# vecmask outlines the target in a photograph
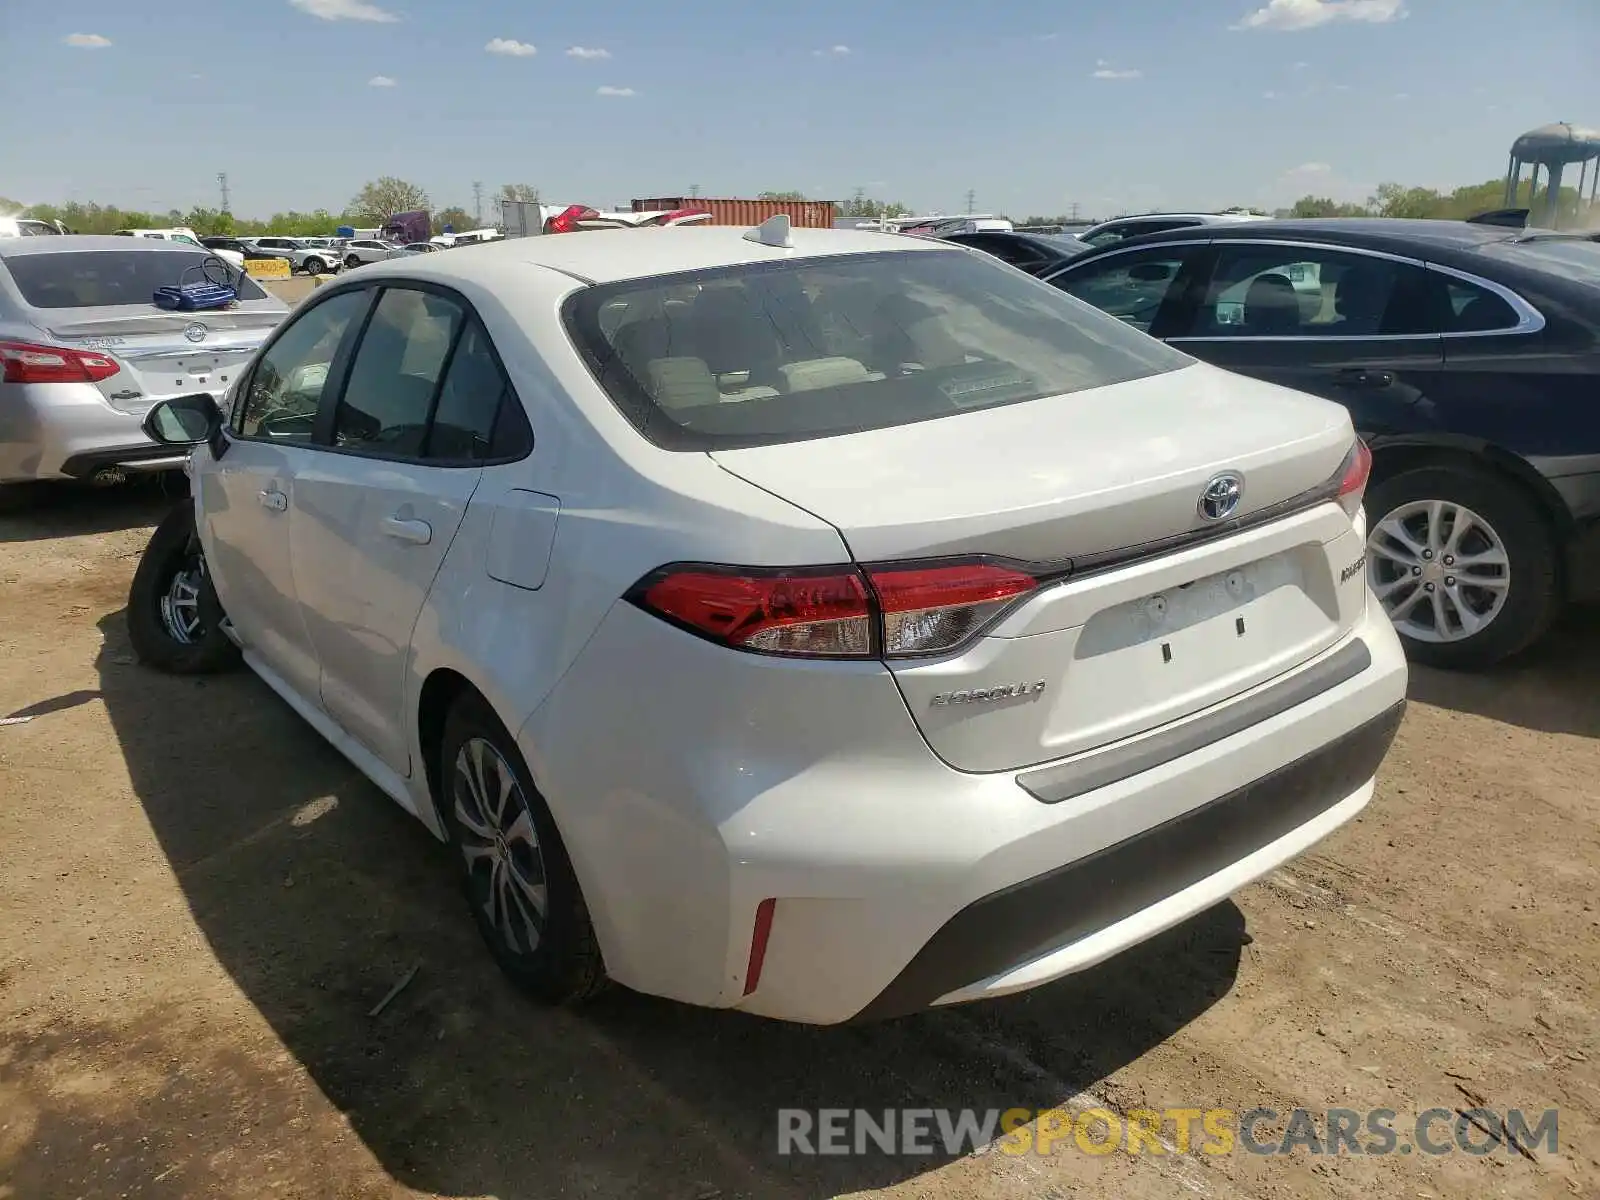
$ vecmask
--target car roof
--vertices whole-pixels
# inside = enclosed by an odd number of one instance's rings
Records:
[[[426,255],[427,266],[407,263],[406,274],[425,272],[431,277],[486,281],[517,261],[547,267],[589,283],[622,281],[690,271],[809,258],[880,252],[954,251],[948,242],[894,234],[849,230],[793,229],[790,247],[773,247],[745,239],[745,227],[695,225],[669,228],[613,229],[501,239],[462,247],[458,253]],[[381,263],[371,265],[374,275],[388,272]]]
[[[186,243],[169,241],[164,239],[130,237],[111,235],[59,235],[46,238],[32,237],[0,241],[0,257],[15,257],[38,253],[117,251],[132,253],[194,254],[195,248]]]
[[[1478,225],[1463,221],[1353,217],[1347,218],[1285,219],[1229,224],[1224,227],[1213,225],[1165,231],[1148,237],[1174,240],[1314,238],[1376,248],[1416,247],[1418,243],[1468,250],[1490,243],[1511,240],[1519,236],[1519,231],[1496,226]],[[1130,240],[1117,245],[1133,245]]]

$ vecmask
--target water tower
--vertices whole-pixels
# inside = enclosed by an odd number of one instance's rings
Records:
[[[1579,200],[1584,200],[1587,186],[1587,200],[1592,205],[1600,191],[1600,131],[1563,122],[1543,126],[1523,134],[1513,143],[1506,185],[1505,203],[1508,207],[1517,204],[1523,166],[1532,167],[1527,206],[1530,211],[1530,223],[1555,228],[1559,220],[1559,196],[1565,169],[1572,165],[1580,165]],[[1542,194],[1540,172],[1542,167],[1545,173]]]

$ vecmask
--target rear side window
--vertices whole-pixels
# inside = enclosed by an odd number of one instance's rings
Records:
[[[441,386],[424,452],[429,462],[473,462],[493,458],[517,458],[531,450],[531,435],[519,400],[513,395],[491,347],[488,336],[476,318],[469,318],[460,334]]]
[[[61,252],[8,256],[2,260],[28,306],[41,309],[89,308],[122,305],[152,305],[152,297],[159,287],[178,284],[186,269],[210,262],[212,281],[221,282],[224,273],[241,300],[261,300],[267,295],[259,286],[217,258],[198,250],[193,253],[124,251]]]
[[[569,298],[564,313],[569,332],[604,390],[648,439],[667,448],[691,450],[770,444],[896,426],[982,408],[1022,403],[1172,371],[1193,360],[990,258],[954,250],[893,252],[749,265],[589,287]]]

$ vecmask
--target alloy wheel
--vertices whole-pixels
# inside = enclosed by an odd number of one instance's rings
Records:
[[[200,608],[201,591],[204,580],[204,563],[198,555],[183,563],[173,576],[160,600],[159,605],[163,625],[170,638],[182,645],[193,645],[205,635]]]
[[[538,836],[527,802],[513,770],[496,748],[486,739],[473,737],[461,745],[453,766],[451,793],[459,846],[465,861],[472,902],[479,907],[507,950],[520,955],[532,954],[540,944],[548,914],[547,878]]]
[[[1399,632],[1419,642],[1446,643],[1463,641],[1482,632],[1504,609],[1511,586],[1509,559],[1502,538],[1484,517],[1463,505],[1444,500],[1430,499],[1407,502],[1384,515],[1370,531],[1368,541],[1368,578],[1373,591]]]

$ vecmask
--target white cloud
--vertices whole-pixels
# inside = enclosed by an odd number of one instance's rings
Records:
[[[288,0],[292,6],[312,16],[327,21],[356,21],[374,23],[392,23],[399,19],[396,15],[365,0]]]
[[[637,95],[636,91],[630,87],[618,87],[606,85],[598,88],[596,94],[605,97],[633,97]]]
[[[1293,69],[1298,71],[1307,69],[1310,67],[1310,63],[1305,61],[1298,61],[1293,64]]]
[[[603,60],[612,58],[610,52],[603,48],[591,48],[580,46],[572,46],[565,51],[566,56],[582,60]]]
[[[1262,98],[1268,100],[1274,100],[1278,98],[1278,93],[1274,91],[1269,90],[1262,93]]]
[[[368,82],[368,86],[376,88],[392,88],[397,86],[397,82],[394,78],[382,75],[378,75],[371,78]]]
[[[485,46],[486,52],[499,55],[519,57],[526,57],[535,55],[537,50],[535,45],[528,43],[506,38],[493,38]]]
[[[1292,168],[1285,172],[1287,176],[1296,177],[1331,175],[1332,169],[1330,164],[1323,162],[1308,162]]]
[[[74,33],[67,36],[62,40],[65,44],[74,47],[95,49],[109,47],[113,44],[110,39],[98,34]]]
[[[1142,78],[1142,71],[1135,69],[1114,69],[1107,60],[1102,59],[1097,61],[1097,68],[1092,74],[1092,78],[1104,80],[1129,80]]]
[[[1394,99],[1397,101],[1408,101],[1411,97],[1410,93],[1404,92],[1400,92],[1395,95]]]
[[[1245,17],[1231,28],[1243,30],[1258,29],[1282,31],[1295,31],[1313,28],[1332,22],[1345,21],[1372,23],[1387,23],[1405,16],[1404,0],[1269,0],[1266,5]]]
[[[820,57],[829,55],[842,57],[850,55],[853,52],[849,46],[842,44],[836,44],[825,50],[819,49],[812,51],[813,56]]]

